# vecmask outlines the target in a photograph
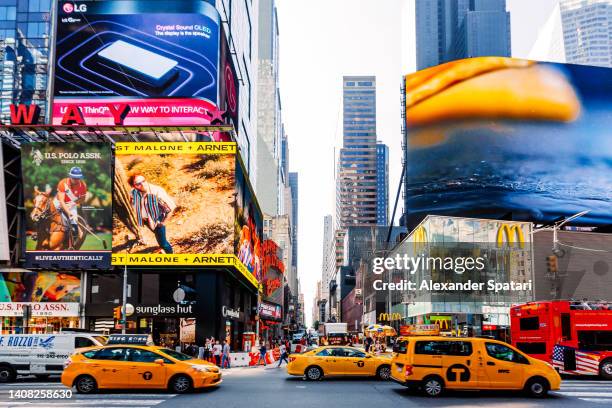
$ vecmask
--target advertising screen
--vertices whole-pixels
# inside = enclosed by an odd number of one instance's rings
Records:
[[[589,212],[573,221],[575,225],[602,226],[612,223],[612,139],[608,136],[612,123],[612,69],[585,66],[543,63],[508,58],[484,57],[458,61],[427,69],[405,77],[406,119],[406,159],[407,167],[406,192],[407,226],[414,227],[428,214],[529,221],[543,223],[582,212]]]
[[[192,255],[189,262],[197,262],[193,258],[200,254],[233,254],[234,191],[235,143],[179,143],[117,143],[116,148],[115,173],[115,197],[113,217],[113,254],[143,254],[142,263],[155,263],[158,258],[144,255],[156,254],[167,255]],[[172,263],[173,257],[167,257],[166,263]]]
[[[282,306],[278,304],[265,301],[260,302],[260,310],[259,314],[262,319],[270,320],[275,321],[282,321]]]
[[[126,125],[209,124],[215,115],[219,94],[218,74],[219,68],[219,16],[214,6],[204,1],[167,2],[159,1],[120,1],[73,2],[58,1],[54,88],[53,123],[58,124],[69,106],[78,106],[87,124],[113,124],[113,116],[109,110],[109,105],[129,104],[130,110],[125,120]]]
[[[21,153],[24,199],[26,214],[25,223],[26,237],[25,244],[26,266],[35,268],[58,267],[69,269],[97,268],[104,269],[110,266],[112,188],[111,175],[111,145],[90,143],[31,143],[22,145]]]
[[[42,272],[6,272],[0,273],[0,302],[80,302],[81,284],[80,274],[40,271]]]
[[[240,260],[256,278],[258,282],[262,282],[263,266],[263,216],[251,186],[246,176],[246,172],[241,162],[238,162],[236,168],[236,208],[234,228],[235,230],[235,240],[234,244],[236,253]]]

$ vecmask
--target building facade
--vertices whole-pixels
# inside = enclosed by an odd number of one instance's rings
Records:
[[[257,101],[257,109],[258,123],[257,132],[258,146],[257,155],[259,180],[256,184],[256,189],[264,213],[273,216],[285,213],[282,208],[283,194],[282,187],[284,183],[283,176],[282,160],[283,148],[282,144],[283,132],[281,102],[279,86],[279,45],[278,18],[274,0],[259,0],[259,48],[257,74],[258,78]]]
[[[377,149],[377,225],[388,225],[389,209],[389,150],[388,146],[378,140],[376,147]]]
[[[321,306],[323,309],[323,317],[327,318],[320,321],[327,321],[331,316],[330,301],[329,303],[330,283],[334,280],[336,268],[335,240],[334,229],[334,224],[332,215],[326,215],[323,220],[322,264],[321,287]]]
[[[1,66],[0,87],[0,120],[7,123],[10,116],[10,103],[37,104],[41,109],[41,117],[45,117],[48,113],[49,87],[49,56],[51,40],[52,0],[10,0],[1,2],[0,9],[0,62]]]
[[[239,111],[240,125],[235,129],[237,133],[237,142],[243,155],[246,168],[253,185],[257,188],[258,138],[258,50],[259,27],[258,12],[258,2],[238,2],[230,0],[206,0],[216,6],[229,38],[229,49],[234,59],[234,64],[238,72],[240,86],[239,93]]]
[[[423,69],[454,60],[471,57],[484,56],[511,56],[510,14],[506,10],[506,0],[416,0],[415,11],[417,70]]]
[[[566,61],[570,63],[608,67],[612,66],[612,19],[612,0],[560,0],[560,8]]]
[[[297,268],[298,262],[298,172],[289,172],[289,184],[291,195],[292,228],[292,266]]]

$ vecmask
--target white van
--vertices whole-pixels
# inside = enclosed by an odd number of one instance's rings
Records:
[[[63,334],[14,334],[0,335],[0,383],[13,382],[18,375],[34,375],[42,379],[54,374],[62,374],[64,362],[79,348],[104,345],[106,341],[105,337],[97,334],[81,333],[75,333]]]

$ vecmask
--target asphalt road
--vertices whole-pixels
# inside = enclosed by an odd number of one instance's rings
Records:
[[[169,394],[165,392],[137,391],[108,391],[94,395],[74,395],[68,400],[37,400],[9,399],[9,390],[66,390],[55,378],[42,382],[29,378],[12,384],[0,384],[0,407],[128,407],[134,408],[155,407],[161,408],[176,407],[184,408],[197,407],[242,408],[246,406],[256,408],[318,407],[323,406],[332,408],[385,407],[454,407],[489,406],[497,408],[512,407],[601,407],[612,406],[612,381],[581,379],[564,380],[560,391],[554,392],[547,398],[539,400],[528,398],[517,392],[448,392],[438,399],[430,399],[394,383],[365,379],[327,379],[317,382],[308,382],[298,378],[287,376],[285,369],[267,368],[236,368],[224,371],[224,381],[219,387],[184,395]]]

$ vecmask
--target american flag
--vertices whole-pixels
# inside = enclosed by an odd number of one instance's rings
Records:
[[[564,357],[564,350],[570,350],[574,348],[570,347],[558,345],[553,346],[552,364],[561,374],[586,375],[599,375],[599,364],[600,356],[598,352],[584,352],[579,350],[575,350],[576,364],[575,362],[576,370],[565,370]]]

